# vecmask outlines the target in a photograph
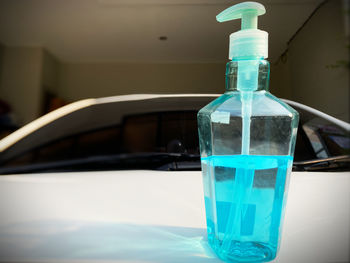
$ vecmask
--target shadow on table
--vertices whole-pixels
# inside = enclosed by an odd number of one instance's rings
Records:
[[[0,227],[0,261],[17,260],[15,261],[52,260],[85,260],[100,261],[119,260],[125,262],[220,262],[214,255],[205,242],[206,236],[205,229],[149,225],[80,222],[72,221],[44,221],[9,225]]]

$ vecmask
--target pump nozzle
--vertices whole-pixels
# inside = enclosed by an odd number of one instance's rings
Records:
[[[268,33],[257,29],[257,17],[266,13],[265,7],[261,4],[256,2],[244,2],[235,5],[226,9],[216,16],[217,22],[224,22],[237,19],[241,19],[241,30],[230,35],[230,47],[229,58],[231,59],[238,58],[267,58],[268,54]]]
[[[216,16],[217,21],[219,22],[223,22],[238,19],[242,19],[242,22],[241,29],[257,29],[257,16],[263,15],[266,11],[264,6],[262,4],[255,2],[242,2],[244,3],[237,4],[231,7],[226,9]]]

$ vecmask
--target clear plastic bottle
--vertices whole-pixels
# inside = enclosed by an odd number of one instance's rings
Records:
[[[221,259],[228,261],[258,262],[274,260],[278,251],[289,179],[292,165],[298,122],[298,113],[288,105],[269,93],[269,63],[261,56],[250,55],[243,56],[232,56],[232,61],[227,62],[226,71],[226,92],[221,96],[200,110],[198,114],[199,137],[200,143],[207,226],[208,242]],[[242,12],[243,8],[239,5],[233,6]],[[256,4],[249,1],[249,10]]]

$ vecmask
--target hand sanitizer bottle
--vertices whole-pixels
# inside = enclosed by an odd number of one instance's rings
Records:
[[[221,259],[228,261],[256,262],[269,261],[275,258],[278,250],[288,187],[289,176],[291,171],[298,123],[298,112],[268,92],[269,78],[269,64],[266,60],[268,52],[268,33],[257,29],[257,17],[265,13],[264,5],[254,2],[244,2],[226,9],[217,16],[217,21],[222,22],[241,18],[241,30],[230,35],[229,60],[226,67],[226,92],[221,96],[200,110],[198,114],[199,135],[206,211],[208,242]]]

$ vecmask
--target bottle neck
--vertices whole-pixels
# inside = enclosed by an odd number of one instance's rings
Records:
[[[235,60],[229,61],[226,65],[226,91],[237,91],[235,90],[244,91],[252,91],[269,90],[269,82],[270,66],[268,61],[263,59],[258,59],[254,60]]]

